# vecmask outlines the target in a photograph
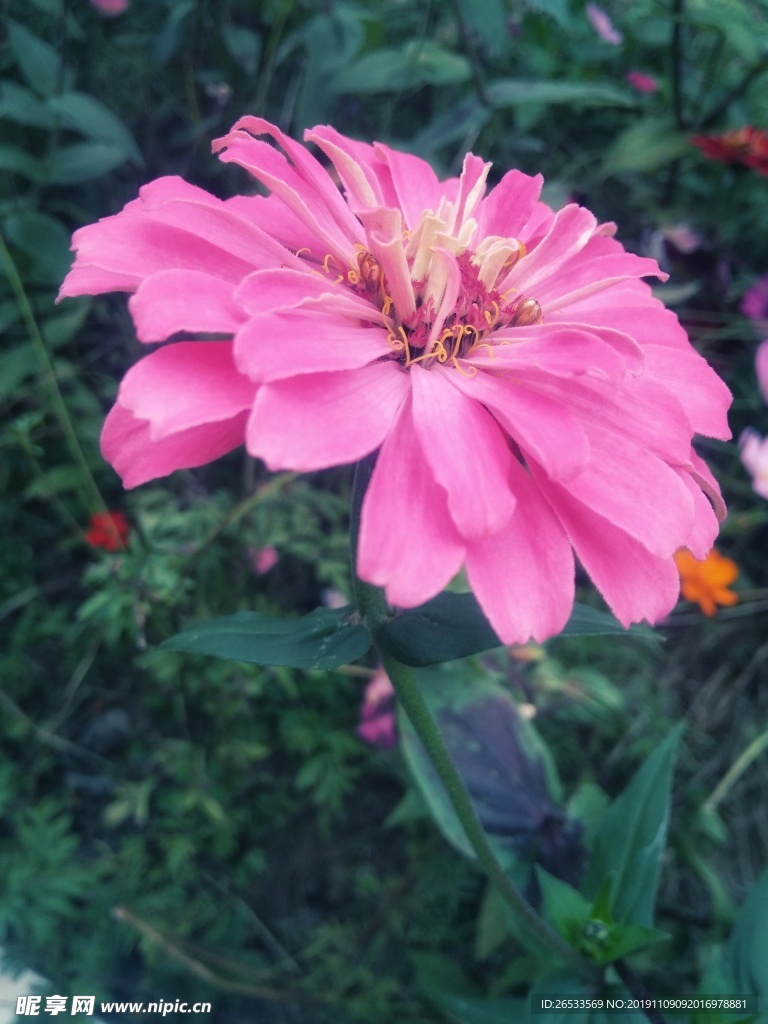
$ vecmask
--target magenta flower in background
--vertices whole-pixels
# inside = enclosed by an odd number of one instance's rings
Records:
[[[309,151],[260,118],[245,117],[214,147],[223,161],[244,167],[272,193],[221,200],[172,176],[152,182],[121,212],[75,233],[76,259],[61,296],[125,290],[140,342],[160,342],[183,330],[197,337],[158,348],[127,372],[103,430],[102,451],[130,486],[214,459],[242,443],[273,470],[315,471],[380,453],[362,506],[357,570],[362,579],[384,588],[392,606],[415,607],[438,594],[461,569],[499,637],[506,642],[540,641],[561,630],[572,610],[575,554],[622,623],[663,617],[676,603],[680,580],[672,556],[682,546],[703,558],[713,545],[723,507],[715,479],[690,446],[694,433],[727,439],[730,392],[691,346],[675,315],[654,298],[642,276],[663,276],[654,261],[627,253],[589,211],[571,203],[556,213],[538,199],[543,180],[512,170],[487,192],[488,163],[468,154],[460,177],[440,182],[427,162],[380,144],[364,145],[323,125],[305,133],[333,165],[331,173]]]
[[[742,462],[752,477],[754,490],[762,497],[768,499],[768,438],[764,438],[754,429],[748,428],[742,432],[739,441]]]
[[[371,746],[386,749],[392,748],[396,742],[395,693],[391,682],[384,669],[380,668],[366,686],[360,712],[360,722],[357,729],[358,736]]]
[[[601,8],[594,4],[590,3],[586,5],[585,10],[587,17],[595,31],[603,41],[613,45],[620,45],[623,41],[623,35],[614,26],[607,13]]]
[[[90,0],[91,6],[107,17],[115,17],[125,12],[130,6],[131,0]]]
[[[651,94],[657,91],[659,86],[656,78],[636,70],[631,70],[626,73],[626,79],[633,88],[640,93]]]
[[[768,275],[756,280],[743,296],[740,309],[743,315],[751,319],[762,328],[764,325],[768,330]]]

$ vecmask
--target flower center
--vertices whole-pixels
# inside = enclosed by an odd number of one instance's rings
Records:
[[[412,280],[416,308],[408,317],[400,318],[389,290],[386,275],[378,259],[362,245],[358,245],[356,257],[351,267],[346,270],[331,253],[322,262],[323,271],[329,275],[336,271],[335,284],[345,282],[357,292],[379,307],[386,322],[392,354],[406,370],[415,362],[426,366],[451,363],[458,371],[473,377],[478,371],[475,367],[463,368],[458,361],[467,358],[479,348],[486,348],[493,357],[493,333],[503,328],[532,326],[542,321],[542,310],[536,298],[518,295],[510,299],[516,290],[500,291],[495,282],[525,254],[524,246],[516,241],[487,239],[480,248],[486,251],[473,253],[465,249],[454,256],[459,272],[459,283],[450,285],[443,270],[441,282],[436,285],[434,266],[428,265],[422,278]],[[457,292],[451,309],[445,310],[445,295],[450,287]],[[412,272],[416,261],[408,260]],[[495,280],[491,287],[487,283],[490,276]],[[500,342],[508,345],[509,338]]]

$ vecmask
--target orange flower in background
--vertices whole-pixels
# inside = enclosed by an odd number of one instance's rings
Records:
[[[691,140],[709,158],[720,162],[740,164],[753,168],[762,174],[768,175],[768,131],[750,126],[744,127],[718,135],[694,136]]]
[[[93,514],[90,518],[90,527],[85,533],[85,540],[91,547],[105,550],[111,552],[124,549],[130,531],[130,527],[123,513],[119,511],[100,513]]]
[[[703,561],[698,560],[686,549],[680,549],[674,557],[681,579],[681,595],[687,600],[698,604],[705,615],[714,616],[718,605],[731,606],[739,601],[738,595],[727,588],[738,578],[739,572],[737,564],[730,559],[723,556],[714,547]]]

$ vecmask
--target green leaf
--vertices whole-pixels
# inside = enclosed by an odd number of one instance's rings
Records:
[[[473,594],[445,591],[418,608],[406,610],[388,622],[382,631],[382,638],[387,647],[397,659],[408,665],[422,667],[455,660],[503,645],[488,621]],[[633,633],[643,635],[656,635],[646,627],[632,627],[628,631],[610,614],[577,603],[561,635],[596,635]]]
[[[573,946],[602,966],[632,953],[669,939],[669,935],[656,929],[634,924],[614,923],[602,891],[592,904],[571,886],[559,879],[553,877],[537,865],[536,872],[541,891],[545,915],[559,933]],[[606,889],[605,896],[610,895]]]
[[[431,157],[434,152],[471,135],[476,136],[491,118],[491,112],[488,107],[472,96],[464,100],[454,107],[433,119],[412,141],[410,145],[412,149],[427,158]]]
[[[509,43],[510,39],[507,29],[507,12],[503,0],[458,0],[464,20],[468,27],[476,33],[490,54],[499,55]]]
[[[745,4],[742,0],[689,0],[685,7],[684,20],[699,26],[716,29],[722,34],[732,49],[744,60],[751,63],[760,60],[765,38],[765,23],[756,22],[756,12],[753,6]]]
[[[1,81],[0,86],[0,118],[30,127],[51,128],[56,124],[56,117],[44,101],[40,100],[34,93],[25,87],[10,81]]]
[[[7,346],[0,351],[0,399],[4,400],[12,396],[19,386],[30,376],[39,371],[39,360],[31,342],[25,342],[12,346]]]
[[[662,168],[691,150],[690,135],[676,131],[664,118],[645,118],[623,131],[609,148],[603,160],[602,171],[605,176],[630,172],[650,172]]]
[[[525,103],[564,104],[575,106],[604,106],[635,107],[638,100],[627,92],[610,85],[606,85],[561,81],[550,81],[519,79],[499,79],[489,83],[485,91],[493,107],[501,109]]]
[[[682,727],[678,725],[648,758],[623,792],[608,808],[595,838],[589,869],[582,888],[587,898],[594,899],[607,880],[612,877],[611,913],[615,921],[650,926],[653,920],[653,914],[669,819],[673,764]]]
[[[79,183],[99,177],[111,171],[125,162],[126,156],[124,149],[114,143],[94,142],[74,144],[57,150],[48,167],[47,179],[50,183],[64,185]]]
[[[252,30],[226,22],[221,28],[222,37],[226,46],[234,60],[250,75],[255,75],[258,70],[262,46],[262,42],[260,36]]]
[[[371,637],[365,625],[352,621],[350,608],[338,609],[319,608],[299,619],[281,619],[254,612],[244,612],[208,621],[187,629],[162,643],[160,649],[210,655],[221,658],[259,664],[288,666],[297,668],[329,670],[361,658],[371,646]]]
[[[407,610],[388,622],[382,631],[382,639],[395,658],[406,664],[422,667],[454,660],[502,645],[472,593],[457,594],[445,591],[418,608]]]
[[[768,963],[768,868],[749,892],[738,916],[726,952],[726,962],[731,971],[736,984],[734,991],[754,993],[763,998],[768,997],[768,975],[765,968]]]
[[[332,84],[332,91],[336,93],[347,92],[357,94],[393,91],[397,92],[426,85],[444,85],[459,84],[471,78],[471,67],[467,59],[444,48],[429,39],[423,42],[409,42],[401,48],[382,48],[365,55],[338,75]]]
[[[124,156],[138,166],[144,166],[143,157],[132,135],[121,119],[102,103],[90,95],[76,91],[72,91],[48,99],[48,107],[60,117],[64,126],[77,131],[83,135],[98,142],[104,142],[123,150]]]
[[[40,166],[37,160],[24,151],[13,146],[0,145],[0,172],[6,172],[18,174],[32,181],[37,181],[40,176]]]
[[[459,1024],[504,1024],[527,1020],[527,1001],[522,999],[487,999],[479,997],[477,990],[455,962],[440,954],[428,953],[419,953],[412,956],[417,985],[421,992],[453,1021]]]
[[[527,6],[533,9],[534,11],[548,15],[563,27],[568,27],[572,19],[569,9],[568,0],[527,0]]]
[[[55,48],[30,31],[27,27],[13,20],[8,20],[8,40],[21,72],[30,87],[36,92],[43,95],[53,95],[59,87],[63,76],[62,61]]]
[[[440,996],[434,997],[434,1001],[459,1024],[510,1024],[510,1022],[522,1022],[527,1019],[528,1005],[527,999],[503,998],[480,998],[444,993]]]
[[[58,219],[48,214],[32,210],[27,211],[8,217],[4,222],[4,231],[9,241],[32,261],[36,281],[49,284],[58,285],[68,271],[72,261],[72,254],[70,250],[70,233]]]

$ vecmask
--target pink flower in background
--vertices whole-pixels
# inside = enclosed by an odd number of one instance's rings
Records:
[[[748,428],[740,436],[739,443],[741,450],[741,460],[753,479],[753,489],[762,497],[768,499],[768,438],[764,438],[755,430]]]
[[[755,359],[755,365],[756,373],[760,389],[764,400],[768,403],[768,338],[758,346]]]
[[[572,610],[575,554],[622,623],[663,617],[675,604],[680,583],[672,555],[682,546],[703,557],[712,546],[723,510],[716,481],[690,445],[695,433],[727,439],[729,391],[691,346],[675,315],[663,307],[640,277],[661,274],[655,261],[629,254],[587,210],[571,203],[556,213],[538,199],[543,180],[512,170],[487,192],[488,163],[468,154],[459,177],[440,182],[427,162],[381,145],[356,142],[323,125],[305,133],[333,165],[331,173],[309,151],[260,118],[246,117],[214,145],[222,160],[245,168],[272,193],[221,200],[174,177],[152,182],[121,212],[75,233],[76,259],[61,296],[124,290],[142,342],[159,342],[183,330],[197,337],[157,349],[128,371],[103,429],[102,450],[130,487],[180,468],[201,465],[242,443],[273,470],[315,471],[380,453],[362,506],[357,571],[364,580],[384,588],[392,606],[415,607],[439,593],[461,568],[499,637],[506,642],[540,641],[562,629]]]
[[[633,88],[640,93],[649,94],[655,93],[659,87],[657,78],[635,70],[631,70],[626,73],[626,79]]]
[[[751,319],[762,328],[764,324],[768,330],[768,275],[756,280],[743,296],[740,309],[743,315]]]
[[[379,669],[366,686],[362,705],[360,711],[360,722],[357,729],[358,736],[371,746],[388,750],[396,744],[395,693],[390,680],[384,669]]]
[[[595,4],[589,3],[585,9],[587,17],[595,31],[603,41],[613,45],[620,45],[623,41],[623,35],[615,28],[608,15],[604,10]]]
[[[272,569],[279,560],[279,554],[276,548],[269,546],[261,548],[249,548],[247,553],[254,571],[257,575],[264,575]]]
[[[115,17],[123,13],[129,8],[131,0],[90,0],[91,6],[107,17]]]

